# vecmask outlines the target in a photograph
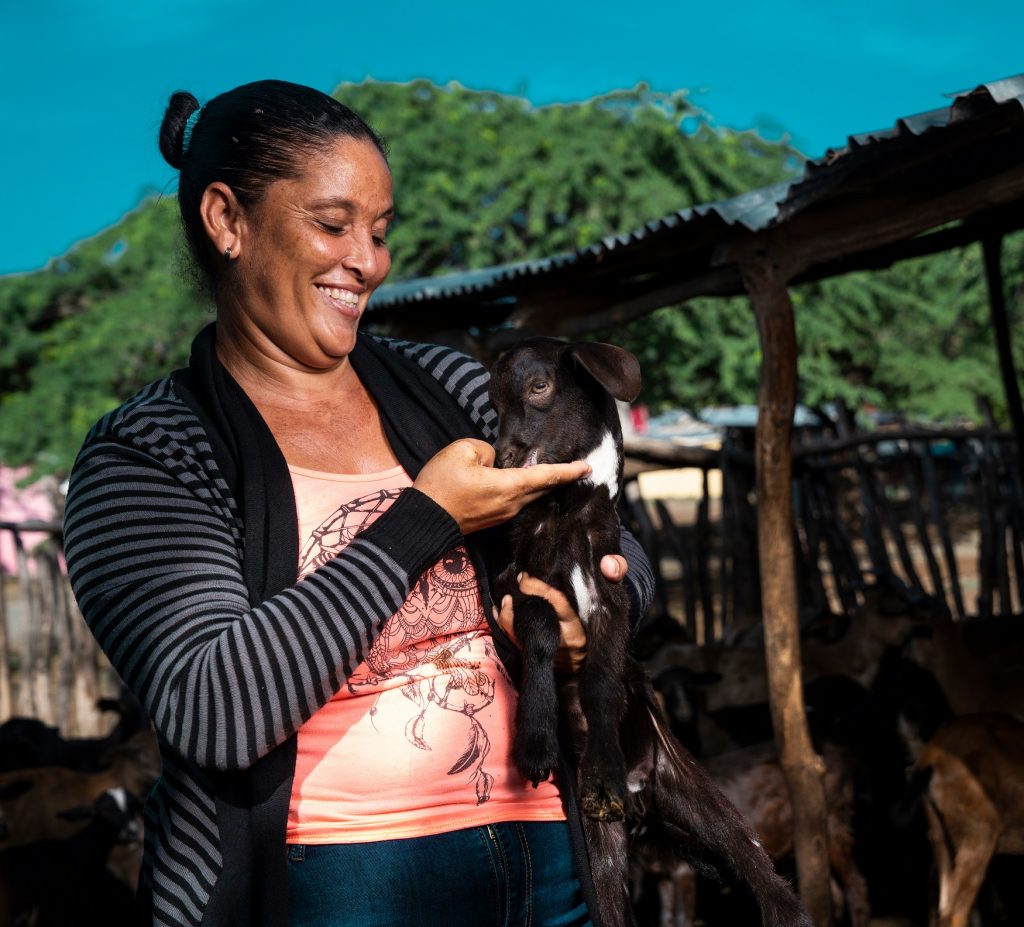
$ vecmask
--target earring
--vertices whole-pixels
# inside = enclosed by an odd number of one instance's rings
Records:
[[[232,249],[230,246],[225,248],[224,252],[224,256],[225,260],[230,262],[232,258]]]

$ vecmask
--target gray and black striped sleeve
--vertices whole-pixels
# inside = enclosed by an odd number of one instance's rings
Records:
[[[429,498],[414,489],[406,490],[377,522],[354,539],[344,552],[297,584],[252,609],[248,601],[237,537],[216,496],[194,468],[176,472],[155,455],[123,441],[93,438],[81,452],[69,486],[65,528],[70,580],[82,611],[97,640],[126,684],[141,698],[161,735],[179,754],[202,767],[243,769],[288,737],[332,695],[362,660],[382,623],[400,608],[416,576],[462,539],[455,521]]]

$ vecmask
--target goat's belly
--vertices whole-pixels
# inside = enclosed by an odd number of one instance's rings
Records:
[[[386,668],[362,664],[334,698],[300,729],[287,839],[293,843],[350,843],[426,835],[504,820],[556,820],[564,817],[557,789],[550,781],[535,790],[515,769],[510,753],[517,696],[497,661],[489,631],[477,629],[424,641],[400,655]]]

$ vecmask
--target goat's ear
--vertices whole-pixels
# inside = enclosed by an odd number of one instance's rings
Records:
[[[636,358],[629,352],[617,346],[598,342],[580,342],[570,345],[569,353],[605,390],[618,400],[628,402],[634,400],[640,392],[641,384],[640,366]]]

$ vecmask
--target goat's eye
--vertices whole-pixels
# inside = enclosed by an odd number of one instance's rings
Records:
[[[538,380],[531,383],[530,388],[531,393],[537,395],[541,394],[547,391],[550,385],[548,381],[544,380]]]

